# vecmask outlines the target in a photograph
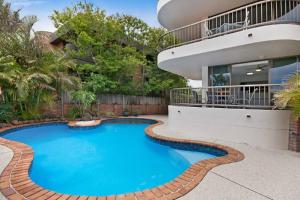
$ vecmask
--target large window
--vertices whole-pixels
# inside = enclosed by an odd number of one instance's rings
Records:
[[[290,58],[285,58],[273,60],[273,67],[274,68],[270,69],[270,83],[273,84],[281,84],[286,83],[291,76],[298,72],[299,72],[300,68],[299,57],[292,57]]]
[[[230,85],[230,81],[231,77],[230,68],[229,66],[213,66],[215,67],[210,67],[209,72],[210,82],[210,86],[223,86]]]

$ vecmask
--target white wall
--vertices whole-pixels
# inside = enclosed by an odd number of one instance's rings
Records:
[[[158,56],[158,66],[160,68],[173,73],[178,74],[189,79],[197,80],[197,79],[201,78],[202,66],[213,66],[247,62],[299,55],[300,49],[300,26],[293,24],[279,24],[275,25],[271,25],[254,28],[225,35],[173,48],[161,52]],[[248,36],[252,33],[252,37]]]
[[[253,146],[259,146],[264,148],[279,149],[288,149],[288,139],[290,111],[268,110],[237,109],[215,108],[187,107],[169,106],[169,124],[171,129],[181,134],[186,134],[189,139],[203,140],[204,139],[216,139],[241,143],[246,143]],[[247,118],[247,114],[251,116],[251,118]]]

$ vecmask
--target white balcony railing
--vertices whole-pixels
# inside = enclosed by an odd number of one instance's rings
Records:
[[[278,91],[282,90],[286,86],[279,84],[262,84],[258,85],[247,85],[225,86],[212,87],[202,88],[177,88],[170,91],[170,105],[195,106],[219,107],[234,108],[246,108],[267,109],[271,109],[274,107],[273,98],[274,94]]]
[[[300,0],[264,0],[251,4],[247,5],[225,13],[220,14],[190,25],[170,31],[160,38],[159,47],[162,50],[211,38],[234,32],[252,28],[255,27],[273,24],[296,23],[300,23]]]

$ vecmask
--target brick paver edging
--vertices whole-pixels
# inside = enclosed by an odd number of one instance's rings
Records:
[[[176,199],[185,195],[198,185],[209,171],[216,166],[240,161],[244,159],[244,155],[240,152],[229,147],[217,144],[197,141],[176,139],[158,135],[153,132],[153,128],[163,123],[158,121],[158,123],[150,126],[145,130],[148,136],[156,140],[189,144],[198,144],[202,146],[214,147],[226,151],[228,154],[224,156],[201,161],[193,165],[182,174],[167,184],[148,190],[116,196],[98,197],[78,196],[66,195],[53,192],[39,186],[32,181],[29,176],[29,170],[34,157],[34,153],[31,147],[21,143],[4,139],[0,137],[0,144],[10,148],[14,153],[13,158],[1,174],[0,179],[0,190],[4,196],[10,200],[19,200],[30,199],[47,200],[45,199],[54,200],[58,199],[61,200],[69,199],[67,200],[82,200],[86,199],[91,200],[126,200],[145,200],[156,199],[167,200]],[[12,129],[32,125],[46,124],[50,122],[44,123],[35,123],[24,125],[16,126],[0,129],[0,133]]]

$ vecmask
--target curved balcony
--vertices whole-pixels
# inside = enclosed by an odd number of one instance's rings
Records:
[[[194,23],[198,21],[206,18],[209,16],[213,16],[217,14],[225,12],[232,9],[237,8],[250,3],[256,2],[258,0],[158,0],[157,11],[159,21],[162,26],[170,30],[184,26],[188,24]]]
[[[300,0],[264,0],[241,7],[236,9],[195,23],[187,26],[170,31],[161,37],[159,45],[161,50],[164,50],[188,44],[210,39],[245,30],[269,25],[284,24],[300,24]]]

